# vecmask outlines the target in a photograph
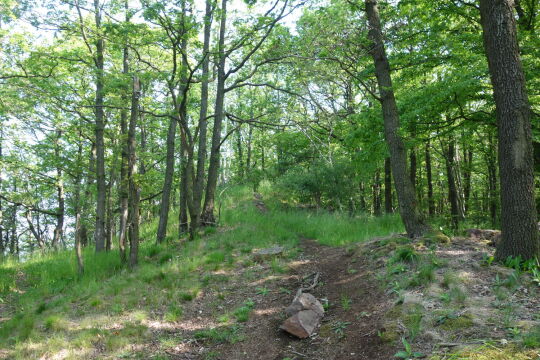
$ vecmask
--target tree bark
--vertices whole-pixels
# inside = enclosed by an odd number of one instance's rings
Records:
[[[57,178],[56,180],[58,208],[57,213],[57,222],[54,231],[53,235],[52,246],[54,249],[58,249],[59,244],[62,239],[63,235],[63,231],[65,211],[65,198],[64,187],[63,174],[62,169],[60,165],[60,146],[59,142],[62,134],[62,130],[56,130],[56,136],[54,149],[57,165],[56,170],[57,174]]]
[[[500,260],[510,256],[520,256],[524,259],[540,256],[540,245],[537,224],[537,216],[534,199],[534,173],[531,122],[531,111],[526,91],[525,80],[519,52],[515,17],[512,10],[513,0],[480,0],[480,10],[484,44],[490,73],[497,113],[499,162],[501,199],[501,239],[496,252],[496,258]]]
[[[77,262],[78,275],[82,276],[84,272],[84,265],[82,253],[81,234],[82,236],[81,217],[81,195],[82,169],[79,167],[77,167],[78,172],[75,179],[74,207],[75,219],[75,230],[74,249]],[[82,152],[83,146],[82,142],[81,133],[79,133],[79,140],[77,156],[77,161],[80,165],[82,158]]]
[[[384,179],[385,183],[385,211],[388,215],[389,214],[393,212],[392,197],[392,180],[391,167],[390,158],[388,157],[386,158],[385,159],[385,175]]]
[[[120,258],[122,263],[126,263],[127,259],[126,254],[126,241],[128,217],[128,198],[129,186],[127,170],[128,164],[127,118],[128,116],[127,109],[122,109],[120,113],[121,151],[121,157],[120,176],[119,189],[120,215],[118,241]],[[123,72],[124,76],[127,76],[129,69],[129,50],[126,45],[123,50]],[[122,95],[122,104],[128,104],[128,98],[129,86],[126,86]],[[124,5],[125,9],[125,20],[127,24],[130,21],[128,1],[126,0]]]
[[[451,212],[450,210],[452,228],[457,229],[459,224],[459,212],[458,193],[456,184],[454,167],[455,151],[455,147],[453,139],[450,139],[446,152],[443,147],[443,153],[445,153],[445,160],[447,176],[448,186],[448,199],[450,204]]]
[[[435,213],[435,205],[433,193],[432,167],[431,163],[430,142],[428,141],[425,148],[425,154],[426,172],[428,191],[427,196],[428,194],[428,210],[429,216],[433,216]]]
[[[44,250],[45,245],[40,233],[35,228],[33,224],[33,218],[31,210],[26,210],[25,215],[27,221],[28,227],[30,231],[36,240],[37,243],[40,250]]]
[[[204,181],[205,165],[207,153],[207,128],[208,122],[207,118],[208,106],[209,68],[209,48],[211,31],[212,17],[212,5],[211,0],[206,0],[203,51],[202,75],[201,92],[201,100],[199,118],[199,133],[197,167],[197,171],[195,181],[193,187],[193,205],[190,214],[191,221],[190,226],[190,240],[195,238],[201,215],[201,204],[204,188]]]
[[[137,120],[139,116],[139,110],[140,84],[138,77],[133,77],[133,90],[132,97],[131,112],[128,130],[128,168],[129,190],[129,212],[130,216],[129,229],[129,241],[130,247],[129,266],[133,268],[137,265],[138,261],[139,233],[139,217],[140,187],[136,178],[137,174],[136,136],[136,132]]]
[[[378,168],[375,173],[375,175],[372,187],[372,191],[373,213],[375,216],[379,216],[382,214],[381,209],[381,188],[380,175],[380,171]]]
[[[399,134],[399,115],[393,90],[389,64],[384,47],[379,14],[377,0],[365,0],[369,28],[369,38],[372,43],[370,50],[374,62],[383,114],[386,141],[390,152],[391,164],[401,217],[409,237],[418,237],[429,231],[430,227],[426,224],[418,208],[415,190],[410,178],[407,173],[407,155],[404,143]]]
[[[95,249],[97,253],[105,249],[105,227],[106,205],[106,192],[104,140],[104,128],[105,126],[104,119],[104,40],[101,34],[101,13],[99,0],[94,0],[95,22],[98,34],[98,38],[96,42],[96,52],[95,56],[96,76],[95,109],[96,169],[97,192],[96,215],[95,234],[94,232],[95,244]]]
[[[203,212],[201,219],[202,223],[206,225],[211,225],[216,223],[214,211],[214,205],[220,162],[221,134],[222,125],[224,114],[225,81],[226,79],[225,69],[226,57],[224,48],[226,25],[227,7],[227,0],[222,0],[218,52],[218,57],[219,61],[218,65],[217,84],[214,117],[214,123],[212,141],[208,173],[208,177]]]
[[[167,148],[166,151],[166,167],[160,208],[159,219],[159,223],[157,233],[157,242],[160,243],[165,239],[167,227],[172,186],[174,172],[175,154],[175,145],[176,127],[177,119],[171,119],[169,125],[166,143]]]
[[[465,214],[467,214],[469,210],[469,203],[471,191],[472,169],[472,165],[473,153],[470,147],[469,148],[464,149],[464,164],[463,177],[464,187],[463,191],[464,209]]]

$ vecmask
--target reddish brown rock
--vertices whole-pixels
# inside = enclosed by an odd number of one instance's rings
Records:
[[[314,331],[320,322],[321,318],[318,313],[312,310],[303,310],[298,312],[294,315],[288,318],[279,328],[301,339],[309,337]]]

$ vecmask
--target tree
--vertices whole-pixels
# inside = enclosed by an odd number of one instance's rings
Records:
[[[379,12],[376,0],[365,0],[369,29],[369,37],[372,43],[369,50],[373,58],[380,96],[379,100],[382,106],[386,140],[390,154],[390,159],[401,217],[409,237],[418,237],[429,231],[429,227],[425,222],[418,208],[415,189],[407,172],[407,164],[406,147],[400,135],[399,115],[391,80],[390,69],[384,46]]]
[[[480,10],[484,45],[493,87],[493,93],[496,105],[501,197],[501,219],[502,239],[497,248],[496,257],[501,260],[509,256],[520,256],[523,260],[540,255],[540,249],[534,193],[534,175],[531,121],[531,111],[528,99],[524,74],[519,52],[516,25],[512,7],[514,1],[506,0],[480,0]]]

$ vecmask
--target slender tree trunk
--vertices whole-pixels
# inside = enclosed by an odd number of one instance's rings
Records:
[[[359,186],[360,198],[360,209],[364,212],[366,212],[367,209],[365,197],[365,186],[363,182],[360,182]]]
[[[236,131],[236,140],[237,150],[238,172],[238,178],[240,182],[243,182],[245,173],[244,168],[242,143],[241,130],[239,126]]]
[[[3,208],[3,204],[1,198],[0,201],[0,259],[4,254],[6,246],[4,242],[4,229]],[[3,165],[2,143],[3,133],[0,127],[0,191],[2,190],[2,186],[3,180],[2,176],[3,172],[2,163]]]
[[[523,70],[519,53],[515,18],[513,12],[513,0],[480,0],[480,9],[484,43],[492,82],[497,114],[501,203],[501,222],[502,236],[496,252],[497,259],[504,259],[509,256],[521,256],[524,260],[540,255],[540,247],[534,193],[534,174],[531,120],[531,111],[527,95]]]
[[[116,164],[112,164],[110,167],[109,176],[109,180],[107,184],[106,209],[106,232],[105,230],[106,236],[106,251],[110,251],[112,247],[113,232],[114,222],[113,208],[112,197],[112,188],[114,187],[115,179],[115,170]]]
[[[384,179],[385,183],[385,212],[388,214],[393,212],[392,197],[392,184],[391,165],[390,158],[388,157],[386,158],[385,159],[385,175]]]
[[[121,138],[120,142],[121,148],[121,157],[120,176],[119,189],[120,215],[118,241],[120,258],[122,263],[126,263],[127,259],[126,254],[126,241],[128,217],[128,198],[129,186],[127,170],[128,164],[128,157],[127,124],[128,110],[123,108],[120,113],[120,124]],[[123,50],[123,73],[125,77],[129,72],[129,51],[126,45]],[[122,95],[122,103],[127,106],[128,98],[129,86],[126,86]],[[127,24],[130,21],[128,1],[126,0],[124,4],[125,8],[125,20]]]
[[[207,153],[207,128],[208,122],[207,118],[208,106],[209,68],[209,52],[210,36],[212,20],[212,5],[211,0],[206,0],[205,21],[204,29],[203,52],[204,59],[202,65],[201,100],[199,118],[199,133],[197,165],[197,171],[195,181],[193,187],[193,206],[190,212],[190,239],[194,239],[199,225],[201,210],[201,204],[204,188],[204,183],[205,165]]]
[[[372,191],[373,213],[376,217],[381,215],[381,191],[380,172],[378,168],[375,173],[374,182],[373,180]]]
[[[486,152],[485,156],[488,173],[487,174],[487,203],[490,215],[492,227],[496,227],[498,223],[497,219],[498,217],[498,192],[497,169],[496,164],[497,160],[495,155],[492,150],[495,146],[492,134],[488,134],[488,149]]]
[[[417,185],[417,162],[416,151],[412,148],[409,153],[410,169],[410,176],[411,182],[414,188],[416,189]]]
[[[136,178],[137,174],[136,136],[137,120],[139,116],[139,110],[140,84],[138,77],[134,77],[130,120],[128,130],[128,168],[129,190],[129,212],[130,216],[129,227],[129,242],[130,246],[129,267],[135,267],[138,262],[139,234],[139,217],[140,187]]]
[[[167,227],[170,204],[171,193],[174,173],[175,154],[175,145],[176,127],[177,119],[171,119],[169,125],[166,143],[167,148],[166,153],[166,165],[165,174],[159,216],[159,222],[157,234],[157,242],[160,243],[165,239]]]
[[[252,124],[249,124],[248,127],[247,151],[246,167],[246,171],[248,175],[249,175],[252,166],[251,161],[252,163],[252,146],[253,128]],[[253,118],[253,114],[252,113],[251,118]]]
[[[418,237],[429,231],[430,227],[426,224],[418,208],[415,190],[407,171],[406,149],[403,141],[399,134],[399,115],[393,90],[389,64],[384,47],[378,8],[376,0],[366,0],[366,10],[370,29],[368,35],[372,43],[370,51],[374,61],[376,75],[379,87],[380,100],[382,105],[385,133],[385,137],[389,148],[392,168],[401,217],[408,235],[412,237]]]
[[[79,165],[77,168],[78,172],[75,181],[74,205],[75,221],[75,241],[74,247],[77,263],[78,275],[82,276],[84,272],[84,265],[82,253],[81,234],[82,236],[81,215],[81,191],[82,173],[80,165],[82,158],[82,154],[83,146],[81,137],[81,133],[79,133],[79,142],[77,156],[77,161]]]
[[[463,193],[464,209],[466,215],[469,211],[469,203],[471,191],[472,169],[472,165],[473,153],[471,148],[465,148],[463,152],[464,160],[463,180],[464,184]]]
[[[222,0],[218,53],[219,62],[218,67],[217,84],[214,117],[214,124],[208,174],[208,179],[207,183],[203,213],[201,219],[205,225],[215,224],[214,203],[220,164],[221,132],[224,114],[225,80],[225,66],[226,58],[224,46],[226,26],[227,4],[227,0]]]
[[[427,196],[428,194],[428,210],[429,216],[433,216],[435,213],[435,205],[433,193],[432,167],[431,163],[430,144],[428,140],[425,149],[425,154],[426,172],[428,191]]]
[[[59,244],[62,239],[63,235],[63,231],[65,211],[65,200],[64,185],[62,168],[58,165],[56,169],[57,175],[57,181],[56,185],[57,189],[57,199],[58,203],[57,214],[57,222],[54,231],[53,235],[52,246],[54,249],[58,249]],[[60,157],[60,147],[59,142],[62,134],[61,130],[57,130],[56,133],[55,145],[54,150],[57,163],[59,165]]]
[[[33,224],[33,218],[32,213],[29,209],[25,212],[25,216],[27,221],[28,227],[30,231],[34,237],[40,250],[44,250],[44,242],[42,237],[40,233],[35,228]]]
[[[460,218],[459,214],[458,193],[455,178],[454,166],[455,154],[455,147],[453,139],[450,139],[446,152],[443,147],[443,153],[445,153],[445,157],[446,169],[448,185],[448,199],[450,204],[451,212],[451,222],[454,229],[458,229],[459,219]]]
[[[96,253],[105,250],[105,227],[106,205],[106,190],[105,167],[105,159],[104,128],[105,126],[104,115],[104,40],[99,33],[96,45],[96,52],[95,56],[96,74],[95,111],[96,167],[97,195],[95,233],[94,233]],[[101,13],[99,0],[94,0],[95,22],[98,33],[101,32]]]

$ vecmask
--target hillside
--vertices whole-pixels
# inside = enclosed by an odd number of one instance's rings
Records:
[[[144,225],[140,265],[134,272],[121,267],[116,252],[94,255],[91,249],[85,252],[86,272],[82,278],[77,277],[74,256],[67,252],[36,256],[23,263],[8,262],[1,265],[0,356],[5,359],[240,359],[391,359],[403,346],[401,338],[408,339],[413,348],[437,359],[532,359],[539,354],[538,312],[538,289],[524,273],[508,287],[505,282],[510,270],[497,266],[481,266],[481,251],[490,248],[477,242],[467,274],[475,279],[474,270],[482,273],[481,284],[493,289],[493,281],[499,281],[498,306],[483,308],[480,313],[468,291],[477,288],[477,280],[469,282],[457,270],[462,268],[463,257],[455,252],[472,250],[456,239],[451,245],[434,242],[428,251],[425,243],[408,245],[409,240],[398,235],[402,230],[397,217],[359,218],[287,208],[275,201],[269,189],[263,193],[263,201],[255,200],[247,188],[232,188],[225,193],[222,215],[223,227],[205,229],[201,237],[194,241],[172,237],[167,245],[155,246],[153,239],[155,224]],[[315,335],[305,340],[298,340],[278,329],[285,317],[283,311],[303,282],[312,272],[320,272],[321,280],[312,293],[324,304],[327,313]],[[251,251],[276,245],[285,247],[282,256],[255,262]],[[471,345],[474,352],[466,356],[448,355],[463,344]],[[447,320],[439,328],[434,324],[443,316]],[[493,333],[487,329],[488,324],[500,329]],[[418,283],[410,285],[411,276],[418,279]],[[439,343],[451,343],[446,349]]]

